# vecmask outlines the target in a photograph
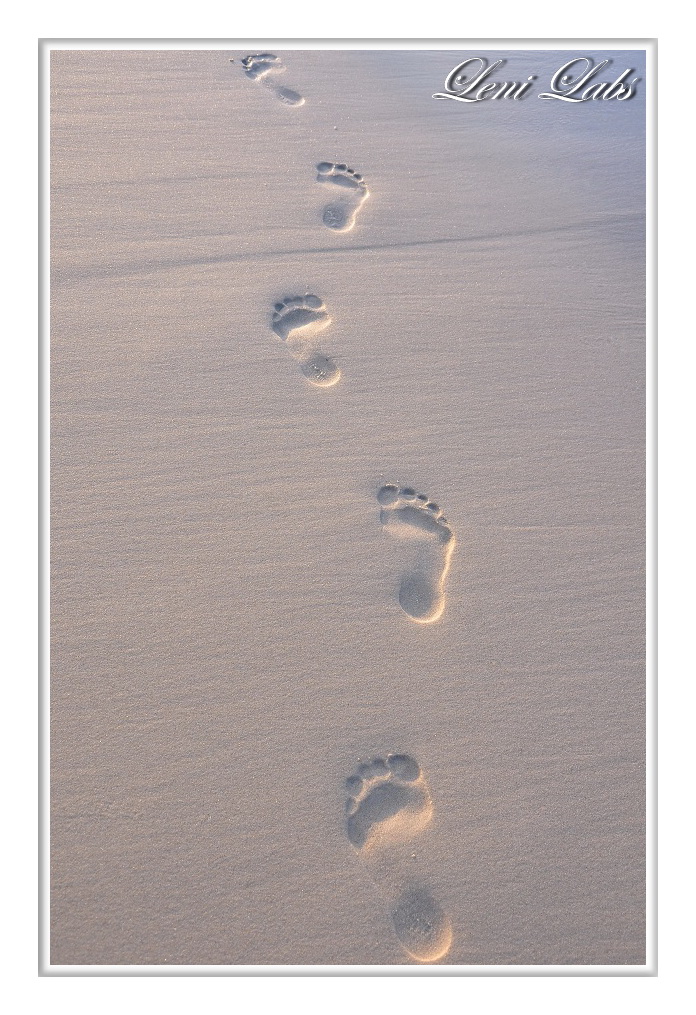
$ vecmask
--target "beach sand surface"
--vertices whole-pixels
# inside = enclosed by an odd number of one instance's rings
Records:
[[[55,964],[413,964],[399,916],[404,891],[426,891],[451,931],[439,964],[642,964],[645,960],[644,588],[645,388],[643,90],[629,102],[502,101],[467,104],[431,98],[464,55],[456,52],[276,51],[287,70],[253,80],[242,71],[244,51],[54,51],[52,55],[51,520],[51,962]],[[453,539],[440,619],[418,624],[400,606],[399,592],[425,542],[399,538],[381,521],[377,492],[387,483],[421,492],[442,508]],[[400,785],[414,818],[375,842],[350,841],[345,783],[360,764],[391,755],[417,760],[421,775]],[[302,373],[303,350],[270,328],[274,303],[309,293],[321,300],[331,321],[310,341],[341,370],[338,384],[317,387]],[[335,192],[350,205],[357,191],[316,181],[319,162],[345,164],[361,175],[369,192],[348,232],[327,228],[322,217]],[[570,53],[504,52],[508,77],[547,79]],[[436,577],[445,552],[435,536],[425,549],[425,570]],[[615,53],[614,71],[639,66],[642,54]],[[279,101],[276,86],[299,93],[302,106]]]

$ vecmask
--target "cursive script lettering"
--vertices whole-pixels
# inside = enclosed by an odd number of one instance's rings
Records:
[[[529,87],[537,75],[531,75],[526,82],[483,82],[505,63],[505,59],[499,59],[489,66],[487,60],[482,57],[473,57],[464,61],[450,72],[445,81],[445,92],[434,93],[432,97],[436,99],[451,99],[458,101],[471,103],[493,98],[505,98],[520,99]],[[478,70],[472,72],[472,76],[468,79],[463,72],[472,64],[478,64]]]
[[[613,61],[605,59],[597,63],[590,57],[580,56],[569,60],[552,75],[549,91],[539,93],[538,98],[580,103],[592,100],[611,100],[624,101],[633,97],[640,78],[626,80],[634,71],[629,67],[611,82],[596,80],[597,76]],[[498,82],[490,80],[493,74],[506,63],[506,59],[499,59],[490,64],[485,57],[471,57],[459,64],[447,75],[444,91],[432,94],[434,99],[451,99],[458,102],[471,103],[503,98],[518,100],[527,95],[538,75],[530,74],[526,81],[510,81]]]
[[[581,102],[600,99],[606,100],[616,98],[619,102],[629,99],[634,95],[638,77],[628,84],[624,81],[632,71],[631,67],[627,69],[612,82],[595,82],[578,94],[583,87],[612,61],[606,59],[595,65],[590,57],[578,57],[563,65],[551,78],[550,92],[539,93],[539,99],[555,99],[567,102]],[[571,68],[584,63],[584,69],[580,68],[570,74]]]

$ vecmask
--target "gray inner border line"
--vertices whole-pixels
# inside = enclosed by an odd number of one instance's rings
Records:
[[[502,49],[505,45],[516,49],[531,43],[539,49],[556,49],[560,44],[571,43],[573,49],[586,47],[623,49],[640,48],[656,48],[657,38],[605,38],[599,39],[557,38],[534,39],[530,38],[502,39],[463,38],[451,39],[429,38],[423,39],[401,38],[363,38],[261,39],[255,37],[243,38],[160,38],[38,38],[39,48],[46,47],[67,48],[67,44],[105,43],[105,50],[125,44],[134,44],[141,48],[160,46],[173,48],[170,44],[211,44],[213,49],[222,49],[226,43],[234,43],[234,48],[242,48],[249,44],[256,44],[260,41],[268,45],[295,43],[291,48],[299,48],[299,44],[311,48],[345,49],[354,44],[356,48],[376,48],[383,44],[385,49],[392,49],[399,45],[409,48],[431,48],[456,49],[476,47]]]

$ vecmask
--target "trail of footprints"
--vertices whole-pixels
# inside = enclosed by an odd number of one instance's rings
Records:
[[[345,830],[350,844],[367,867],[380,892],[387,897],[396,937],[410,957],[419,962],[434,962],[446,955],[452,943],[452,922],[428,888],[410,872],[410,859],[405,851],[432,821],[433,805],[430,792],[418,762],[409,755],[393,753],[360,765],[346,781]],[[397,599],[404,613],[414,622],[427,625],[440,618],[445,608],[444,587],[456,539],[438,504],[412,487],[389,483],[381,487],[376,496],[382,530],[399,545],[401,560]],[[342,374],[336,362],[320,350],[315,336],[332,322],[322,298],[308,292],[302,295],[286,296],[274,304],[270,316],[271,328],[297,362],[304,377],[315,387],[335,387]],[[323,224],[335,232],[348,232],[354,227],[357,215],[370,193],[363,176],[345,163],[319,162],[316,180],[328,188],[332,197],[320,213]],[[275,84],[274,76],[286,70],[278,56],[270,52],[247,55],[241,62],[247,77],[268,87],[287,106],[301,106],[305,100],[297,91]]]

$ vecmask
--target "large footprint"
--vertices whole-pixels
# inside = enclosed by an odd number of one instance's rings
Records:
[[[402,578],[399,590],[399,604],[410,618],[419,623],[431,623],[441,616],[445,607],[444,585],[455,543],[454,536],[439,507],[424,494],[418,493],[413,488],[387,484],[378,491],[377,500],[381,506],[380,519],[386,532],[398,539],[412,542],[416,548],[415,559],[410,573]]]
[[[299,93],[291,89],[273,84],[267,80],[268,75],[282,72],[286,69],[277,55],[269,53],[247,55],[241,62],[247,76],[253,80],[257,80],[271,89],[279,100],[289,106],[301,106],[306,100]]]
[[[301,370],[305,377],[314,385],[322,387],[330,387],[337,383],[341,375],[339,367],[331,358],[326,356],[315,346],[313,336],[330,323],[331,319],[322,300],[313,294],[301,296],[288,297],[274,305],[271,321],[271,328],[285,343],[293,357],[299,361]]]
[[[322,214],[322,220],[327,227],[337,231],[345,232],[353,228],[358,211],[369,195],[369,190],[362,176],[344,164],[338,164],[327,162],[317,164],[317,181],[331,186],[340,188],[345,192],[341,200],[336,200],[324,207]]]
[[[405,849],[433,818],[432,799],[418,763],[410,755],[390,754],[359,766],[356,773],[347,780],[346,829],[348,839],[360,857],[369,865],[373,877],[381,892],[389,896],[393,924],[400,943],[411,957],[422,962],[431,962],[443,957],[449,949],[452,941],[452,927],[449,918],[429,891],[408,876],[410,859]]]

